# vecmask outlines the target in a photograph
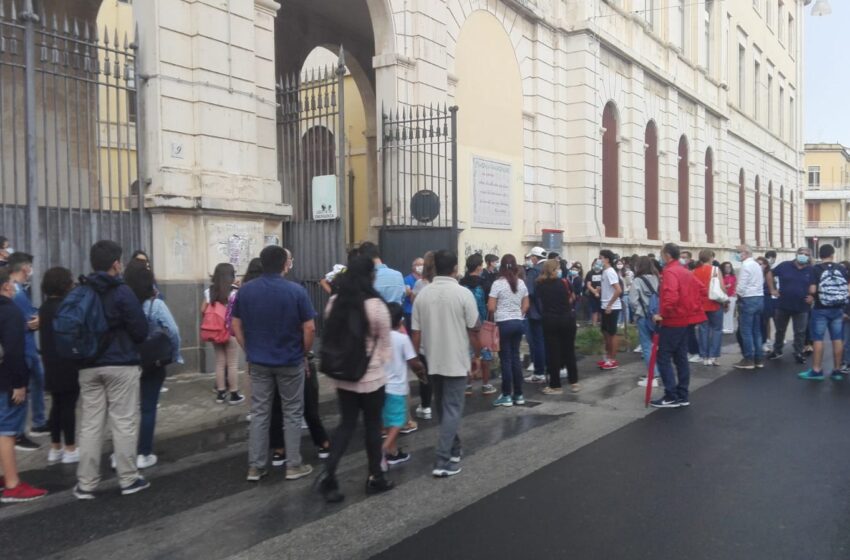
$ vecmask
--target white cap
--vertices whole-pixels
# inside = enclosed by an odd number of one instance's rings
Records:
[[[548,257],[549,251],[539,246],[535,246],[530,250],[529,256],[534,256],[543,259],[547,259]]]

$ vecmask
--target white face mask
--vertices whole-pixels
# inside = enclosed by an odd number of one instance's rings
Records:
[[[425,267],[421,265],[414,267],[416,274],[421,275],[422,275],[424,268]]]
[[[616,267],[618,270],[622,270],[624,267],[624,265],[622,264],[617,264]]]

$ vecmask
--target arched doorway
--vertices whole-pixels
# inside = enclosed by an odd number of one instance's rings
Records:
[[[739,202],[738,206],[739,226],[739,237],[741,244],[746,244],[746,200],[745,177],[745,172],[743,168],[741,168],[739,174],[739,189],[738,198]]]
[[[754,205],[755,217],[754,221],[755,229],[755,245],[760,247],[762,238],[761,235],[761,201],[760,178],[757,174],[755,178],[754,189]]]
[[[646,126],[645,135],[645,151],[644,174],[645,196],[645,226],[649,240],[659,240],[659,169],[658,136],[657,127],[654,121],[650,120]]]
[[[602,120],[603,133],[602,146],[602,219],[605,237],[619,237],[619,151],[618,128],[618,116],[616,106],[612,100],[605,105]]]
[[[715,236],[714,232],[715,228],[714,219],[714,183],[713,178],[714,174],[713,163],[713,152],[710,147],[706,150],[705,161],[705,230],[707,243],[715,243]]]
[[[686,242],[690,241],[689,228],[690,224],[689,217],[690,196],[689,173],[689,150],[687,137],[682,135],[679,140],[678,153],[678,224],[681,241]]]

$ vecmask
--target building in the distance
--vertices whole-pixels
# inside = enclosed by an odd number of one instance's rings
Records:
[[[847,245],[850,240],[850,150],[841,144],[827,143],[805,144],[805,165],[807,173],[807,182],[805,192],[806,209],[805,222],[805,236],[807,245],[816,251],[820,245],[828,243],[836,246],[838,259],[850,259],[850,250]]]

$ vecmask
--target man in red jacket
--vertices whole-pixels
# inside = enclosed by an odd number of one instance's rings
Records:
[[[680,248],[675,244],[669,243],[664,246],[661,256],[664,263],[660,292],[659,314],[654,317],[655,321],[661,325],[659,334],[658,366],[665,390],[663,398],[652,401],[651,405],[656,408],[676,408],[690,406],[688,390],[690,378],[688,356],[688,326],[706,321],[702,303],[707,296],[707,289],[688,269],[680,264]],[[673,363],[675,363],[678,377],[674,376]]]

